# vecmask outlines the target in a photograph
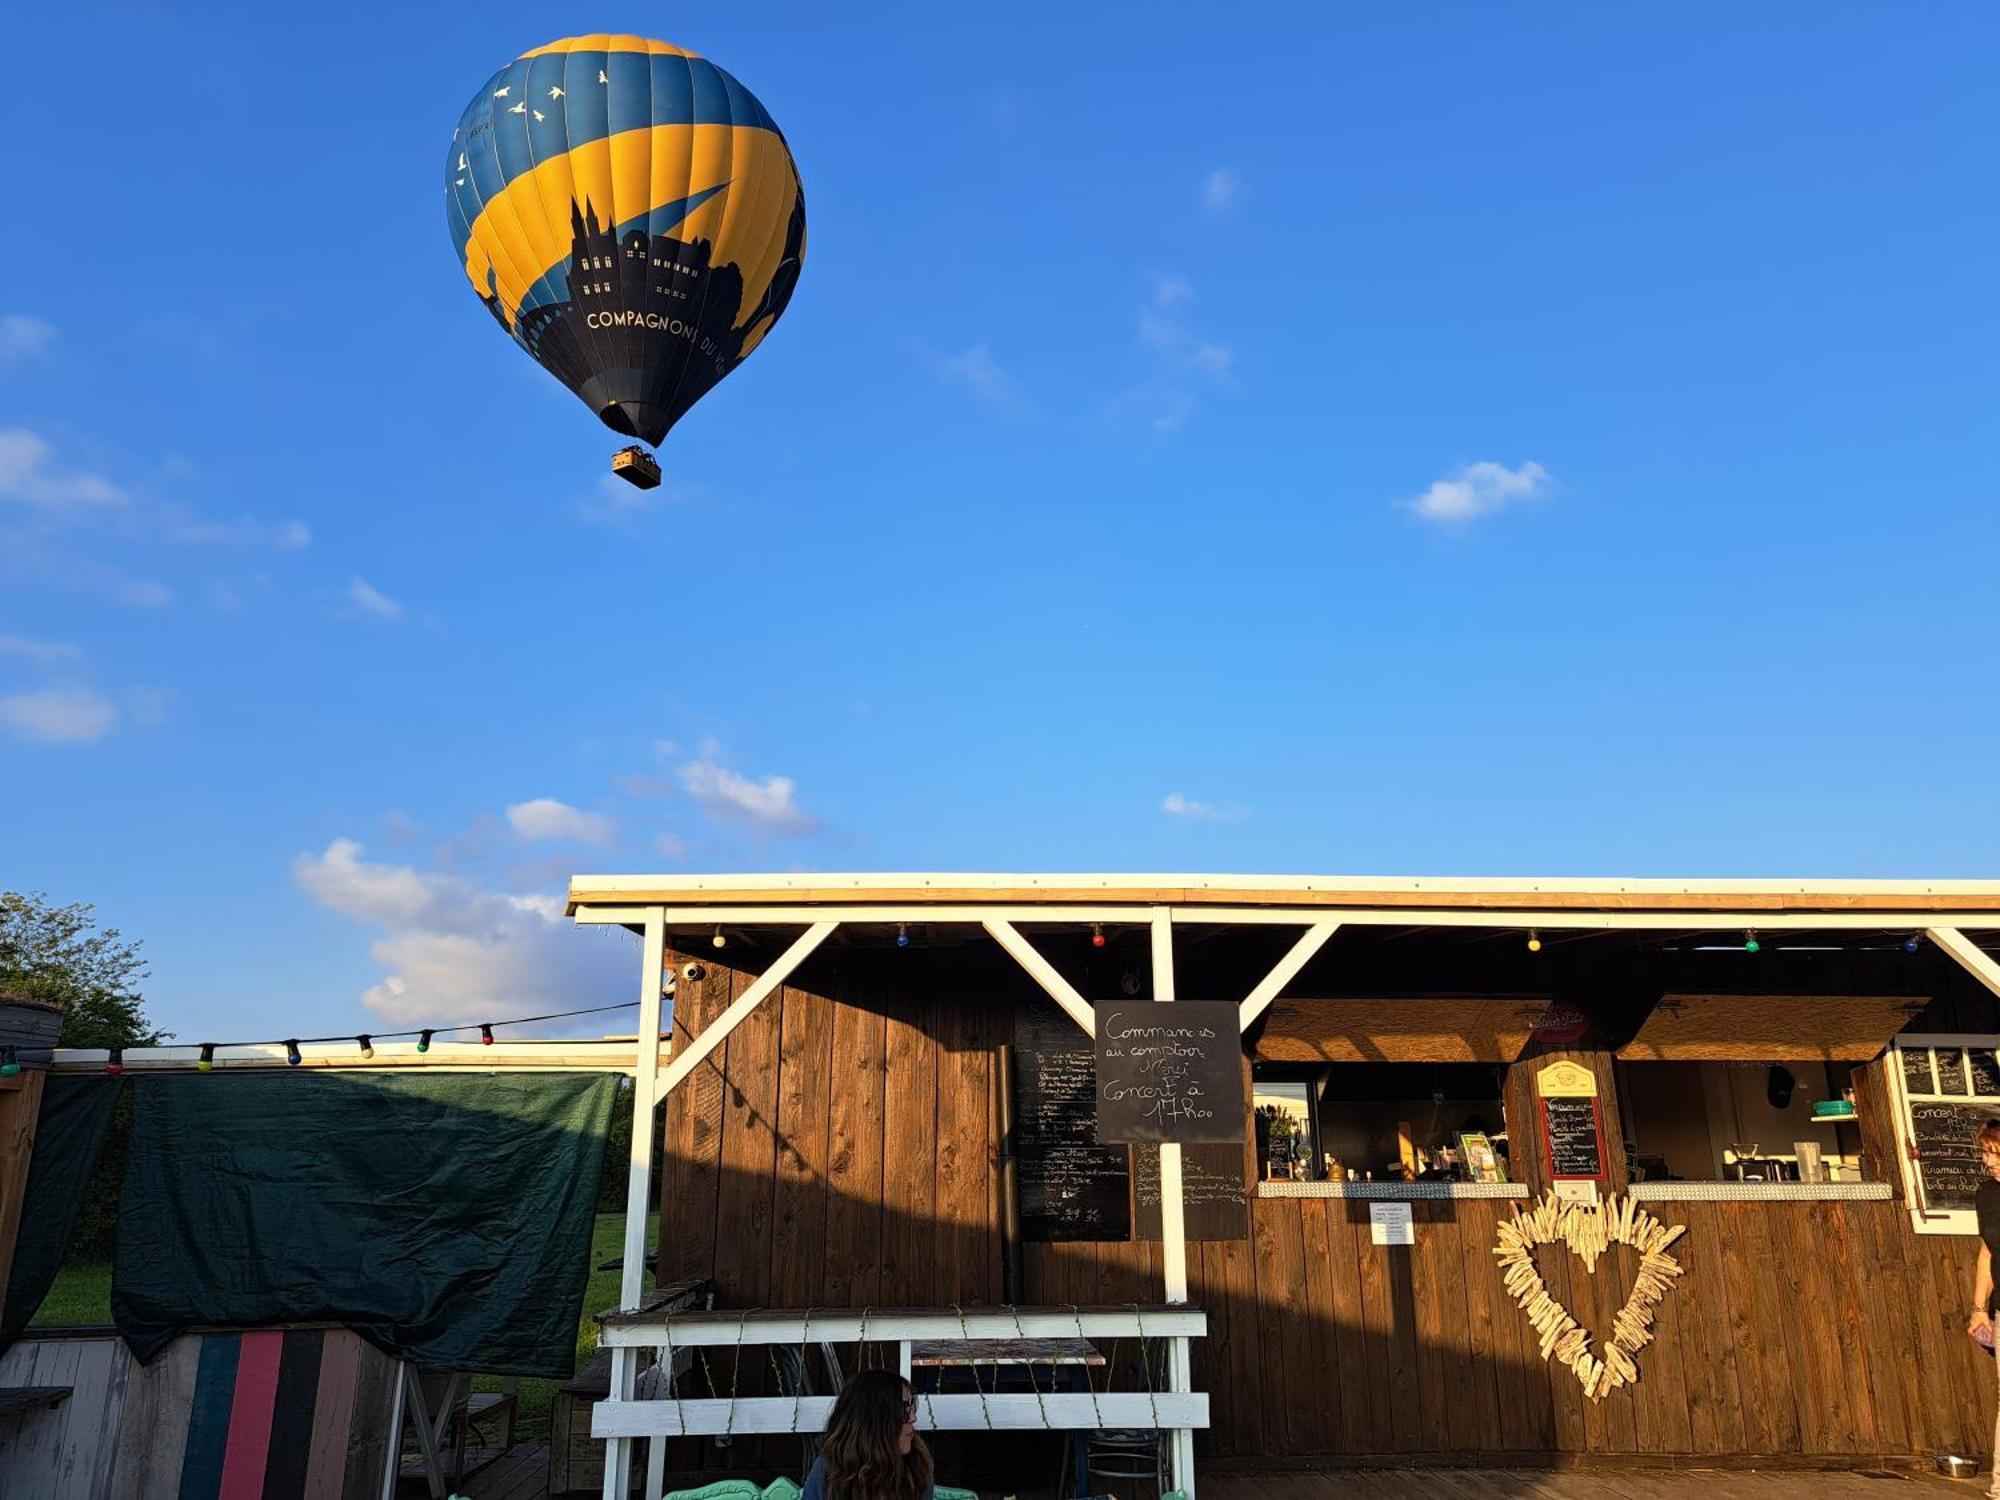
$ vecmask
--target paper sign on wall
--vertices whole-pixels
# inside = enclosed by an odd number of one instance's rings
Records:
[[[1371,1244],[1414,1246],[1414,1233],[1412,1207],[1406,1202],[1370,1203]]]

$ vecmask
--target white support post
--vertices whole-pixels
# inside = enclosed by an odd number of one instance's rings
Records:
[[[1946,952],[1968,972],[1995,995],[2000,997],[2000,963],[1956,929],[1948,927],[1927,928],[1928,935],[1935,944]]]
[[[1092,1007],[1010,922],[995,918],[982,922],[985,929],[1088,1035],[1094,1036],[1094,1012]]]
[[[1241,1004],[1239,1029],[1247,1031],[1287,984],[1337,931],[1341,923],[1331,920],[1322,920],[1311,924],[1287,954],[1273,968]]]
[[[1182,1147],[1177,1143],[1164,1143],[1159,1146],[1164,1295],[1169,1304],[1188,1302]],[[1154,908],[1151,925],[1153,994],[1155,1002],[1173,1002],[1176,998],[1173,941],[1173,913],[1169,907]],[[1193,1500],[1195,1489],[1192,1429],[1176,1426],[1171,1435],[1172,1478],[1174,1487]],[[1192,1391],[1190,1340],[1181,1335],[1169,1339],[1168,1389],[1178,1394]]]
[[[651,1097],[658,1103],[691,1074],[693,1070],[811,954],[839,924],[833,921],[820,921],[811,925],[787,950],[682,1053],[677,1050]],[[659,977],[656,965],[655,980]]]
[[[653,1115],[658,1103],[659,1062],[665,941],[665,910],[654,906],[645,915],[633,1097],[633,1124],[628,1169],[628,1184],[619,1305],[622,1310],[635,1310],[643,1299],[648,1212],[652,1180]],[[628,1500],[633,1438],[607,1438],[602,1500]],[[634,1399],[639,1351],[629,1348],[613,1349],[609,1399],[627,1401]]]

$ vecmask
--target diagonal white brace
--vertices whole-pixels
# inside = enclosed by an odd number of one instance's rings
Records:
[[[1995,994],[2000,996],[2000,963],[1957,929],[1948,927],[1927,928],[1927,934],[1934,943],[1946,952],[1983,985]]]
[[[1289,951],[1251,992],[1240,1006],[1240,1029],[1248,1030],[1284,987],[1337,931],[1340,925],[1337,921],[1325,920],[1312,923]]]
[[[981,923],[985,929],[1063,1009],[1089,1035],[1094,1036],[1094,1012],[1092,1007],[1054,968],[1009,921],[989,918]]]
[[[662,1102],[759,1004],[784,983],[785,979],[838,927],[838,922],[820,921],[808,928],[754,983],[696,1038],[685,1053],[676,1053],[660,1079],[655,1099]]]

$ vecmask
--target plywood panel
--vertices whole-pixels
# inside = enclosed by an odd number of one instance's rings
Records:
[[[1549,1002],[1546,996],[1489,997],[1284,999],[1271,1005],[1255,1054],[1262,1060],[1294,1062],[1514,1062]]]
[[[659,1279],[666,1283],[710,1276],[713,1268],[726,1050],[713,1051],[668,1098],[663,1168],[659,1175],[660,1232]],[[709,965],[701,981],[682,981],[675,996],[672,1030],[676,1049],[686,1048],[726,1009],[743,978],[724,966]]]
[[[1625,1061],[1867,1061],[1874,1058],[1929,1000],[1898,996],[1752,995],[1670,994],[1663,996],[1634,1038],[1616,1053]]]
[[[828,1000],[800,989],[785,988],[775,1002],[781,1003],[775,1191],[771,1251],[771,1281],[777,1306],[810,1307],[822,1303],[826,1260],[828,1096],[832,1072],[832,1005]]]
[[[777,1151],[777,1076],[782,1007],[768,998],[737,1025],[720,1051],[725,1053],[716,1238],[712,1275],[723,1306],[745,1308],[769,1306],[772,1299],[770,1251]]]
[[[828,1249],[824,1295],[829,1305],[841,1308],[883,1304],[880,1279],[881,1259],[885,1024],[880,1012],[840,1002],[833,1011],[826,1218]]]
[[[885,1043],[886,1074],[882,1237],[885,1295],[905,1305],[937,1305],[935,1239],[930,1230],[936,1201],[938,1060],[936,1044],[923,1027],[920,1004],[901,995],[888,1004]]]

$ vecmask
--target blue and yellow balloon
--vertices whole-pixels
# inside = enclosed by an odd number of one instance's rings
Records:
[[[613,430],[656,446],[692,405],[754,351],[786,309],[806,249],[803,191],[787,142],[756,97],[723,70],[673,44],[634,36],[601,34],[561,40],[526,53],[488,79],[458,121],[446,163],[446,210],[454,247],[472,287],[512,339],[581,398]],[[657,482],[657,467],[642,453],[643,464],[618,469],[637,482]]]

